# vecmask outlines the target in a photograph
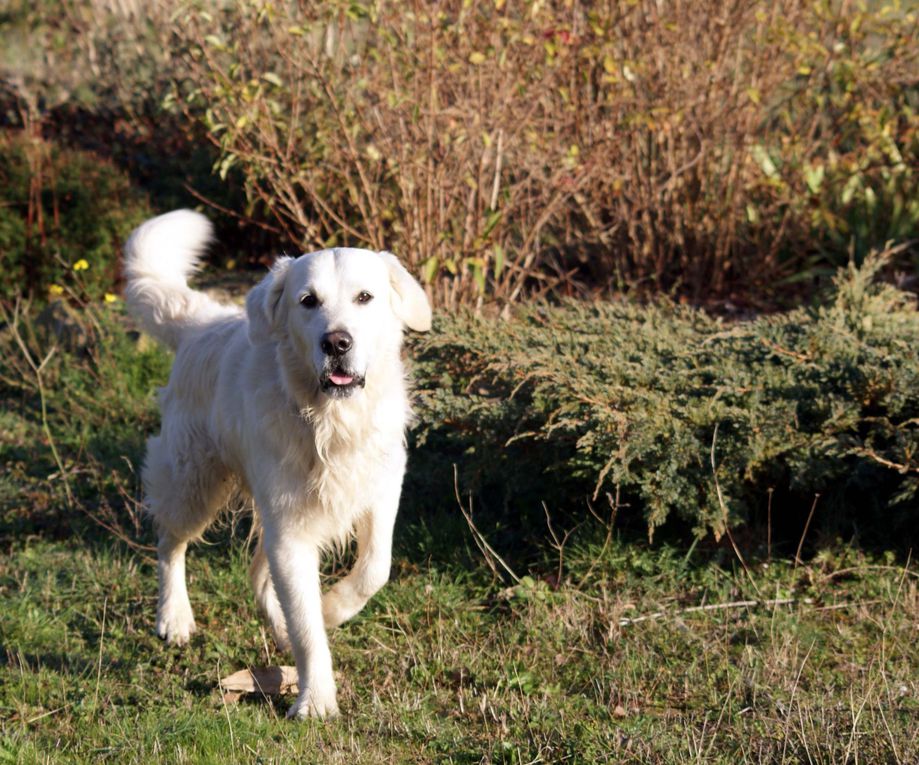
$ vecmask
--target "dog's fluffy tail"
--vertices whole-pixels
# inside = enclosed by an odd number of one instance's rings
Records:
[[[221,305],[203,293],[190,289],[186,279],[197,270],[201,253],[213,237],[212,226],[204,216],[189,210],[178,210],[146,221],[132,233],[125,246],[126,303],[146,332],[174,349],[178,347],[185,330],[237,313],[237,309]]]

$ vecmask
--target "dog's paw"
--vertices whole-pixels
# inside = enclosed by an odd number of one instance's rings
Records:
[[[277,650],[283,653],[290,653],[292,650],[291,643],[285,625],[278,625],[275,623],[271,623],[271,628]]]
[[[183,646],[189,642],[190,636],[197,630],[190,604],[185,604],[184,606],[174,607],[165,606],[158,610],[156,626],[157,635],[171,645]]]
[[[276,646],[279,652],[291,652],[291,644],[285,620],[279,606],[271,610],[266,610],[265,616]]]
[[[316,689],[309,687],[301,693],[295,702],[287,712],[287,719],[304,719],[309,718],[328,719],[338,716],[339,712],[334,685],[324,689]]]
[[[346,579],[338,582],[334,588],[324,594],[322,598],[322,608],[325,627],[331,629],[339,626],[360,612],[369,598],[359,594],[351,582]]]
[[[323,595],[322,600],[322,609],[325,628],[330,629],[338,627],[350,617],[350,610],[339,593],[333,590]]]

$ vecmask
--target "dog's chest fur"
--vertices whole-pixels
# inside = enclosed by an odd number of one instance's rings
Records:
[[[289,484],[297,486],[285,511],[287,522],[303,521],[323,546],[334,546],[346,540],[358,516],[369,509],[386,484],[396,480],[401,484],[401,470],[404,458],[404,428],[408,409],[406,401],[372,402],[369,396],[347,401],[328,401],[303,409],[298,416],[298,426],[285,431],[289,436],[282,468]]]

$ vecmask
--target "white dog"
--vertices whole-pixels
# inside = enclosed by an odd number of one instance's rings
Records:
[[[150,220],[134,231],[126,246],[127,303],[147,331],[177,350],[171,377],[161,393],[162,433],[149,439],[143,474],[147,505],[158,529],[159,589],[156,632],[171,644],[185,644],[196,627],[184,580],[187,543],[201,535],[234,490],[240,487],[255,499],[263,532],[250,572],[258,601],[281,647],[290,647],[297,662],[300,694],[287,716],[330,716],[337,713],[336,691],[326,631],[356,614],[389,578],[393,527],[406,463],[404,432],[411,413],[400,354],[403,326],[423,332],[431,327],[431,309],[422,288],[390,253],[340,247],[277,261],[269,274],[248,294],[245,310],[221,305],[187,286],[186,278],[196,269],[199,253],[212,237],[207,219],[184,209]],[[320,553],[354,531],[358,540],[354,570],[322,595],[319,575]]]

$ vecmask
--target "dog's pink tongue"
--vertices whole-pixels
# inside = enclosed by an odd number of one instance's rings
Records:
[[[333,384],[341,386],[350,384],[353,381],[353,377],[340,373],[335,372],[330,375],[330,379]]]

